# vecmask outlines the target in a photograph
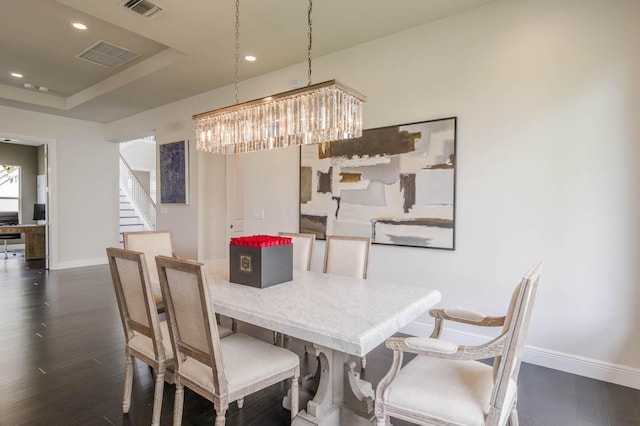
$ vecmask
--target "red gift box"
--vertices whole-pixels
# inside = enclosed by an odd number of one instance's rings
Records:
[[[288,237],[261,235],[230,238],[229,262],[230,282],[261,288],[269,287],[273,285],[292,280],[293,260],[292,238]]]

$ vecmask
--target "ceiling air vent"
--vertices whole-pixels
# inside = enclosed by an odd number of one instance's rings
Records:
[[[164,9],[149,1],[145,0],[128,0],[121,3],[124,7],[146,18],[150,18],[164,11]]]
[[[137,53],[112,44],[104,41],[99,41],[94,44],[77,55],[76,57],[93,63],[99,65],[110,68],[115,68],[138,57]]]

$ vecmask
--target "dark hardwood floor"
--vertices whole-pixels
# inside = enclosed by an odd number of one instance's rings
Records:
[[[12,259],[0,261],[0,426],[34,425],[149,425],[153,395],[152,373],[144,364],[137,362],[130,414],[123,415],[121,409],[124,373],[123,333],[107,265],[56,271],[43,271],[41,263]],[[640,425],[640,391],[531,365],[524,364],[520,375],[519,392],[520,425],[524,426],[611,425]],[[289,425],[289,413],[280,405],[287,386],[279,384],[247,398],[242,411],[234,403],[227,414],[227,425]],[[215,414],[211,403],[186,389],[183,425],[212,425]],[[388,369],[392,354],[382,346],[368,355],[368,365],[363,377],[375,385]],[[173,385],[165,385],[161,424],[172,425],[174,390]],[[315,358],[305,354],[302,345],[294,341],[290,347],[300,354],[303,373],[314,372],[316,365]],[[272,334],[268,331],[240,324],[241,331],[269,340]],[[394,421],[395,426],[407,426],[406,422]]]

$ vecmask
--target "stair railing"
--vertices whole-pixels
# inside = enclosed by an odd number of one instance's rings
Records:
[[[156,207],[155,203],[133,172],[124,158],[120,154],[120,188],[124,190],[136,211],[144,223],[146,229],[151,230],[156,230]]]

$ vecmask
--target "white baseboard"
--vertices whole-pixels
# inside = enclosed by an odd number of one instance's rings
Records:
[[[551,350],[532,346],[526,344],[523,356],[524,362],[582,376],[633,388],[640,389],[640,369],[629,367]],[[443,332],[443,337],[460,344],[477,345],[488,341],[486,336],[445,328]],[[413,322],[401,330],[402,333],[417,336],[429,336],[433,330],[433,325],[420,322]]]
[[[50,267],[51,270],[57,270],[74,268],[90,266],[103,265],[109,263],[106,255],[105,257],[77,260],[78,261],[55,262],[51,262]]]

